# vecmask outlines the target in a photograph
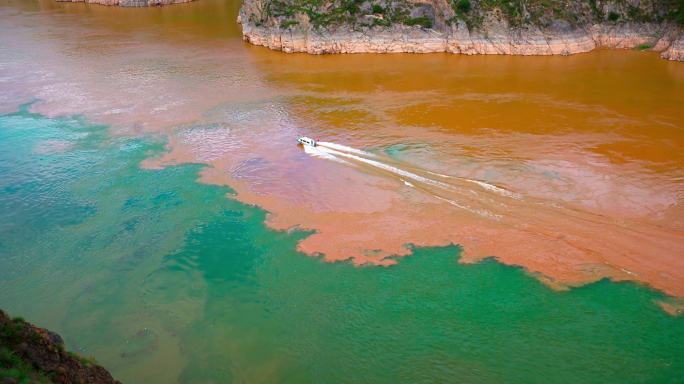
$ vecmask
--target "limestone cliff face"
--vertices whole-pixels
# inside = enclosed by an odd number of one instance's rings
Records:
[[[190,2],[195,0],[56,0],[62,2],[80,2],[104,5],[112,6],[131,7],[137,7],[158,6]]]
[[[415,53],[443,52],[467,54],[552,55],[568,55],[577,53],[588,52],[598,47],[628,49],[649,46],[664,52],[663,57],[673,60],[682,60],[684,52],[684,38],[669,40],[668,26],[649,24],[628,25],[619,28],[603,25],[595,25],[585,29],[575,29],[567,31],[546,31],[538,29],[475,32],[470,32],[465,26],[458,26],[445,32],[440,32],[420,28],[400,26],[359,31],[341,28],[334,31],[284,30],[278,28],[258,27],[252,24],[242,22],[244,39],[250,43],[288,52],[304,52],[312,54],[337,53],[396,53],[400,52]]]
[[[576,7],[560,14],[555,8],[550,14],[543,9],[532,10],[535,1],[519,2],[523,6],[521,11],[502,11],[500,7],[479,7],[475,1],[463,0],[418,0],[375,2],[356,0],[344,0],[339,4],[331,3],[326,6],[308,7],[308,0],[245,0],[237,22],[242,23],[244,39],[250,43],[288,52],[304,52],[313,54],[374,52],[381,53],[404,52],[415,53],[444,52],[466,54],[565,55],[591,51],[598,47],[626,49],[650,49],[663,52],[663,57],[673,60],[682,60],[684,43],[681,27],[668,16],[677,11],[676,6],[667,6],[660,2],[635,1],[645,8],[618,7],[623,1],[603,2],[601,10],[593,1],[577,1],[566,4]],[[343,14],[338,11],[338,6],[347,9]],[[481,2],[491,5],[492,0]],[[594,4],[594,8],[583,5]],[[468,16],[463,12],[467,8]],[[565,0],[554,0],[561,3]]]
[[[684,34],[681,34],[679,38],[673,41],[669,46],[661,55],[665,59],[676,61],[684,61]]]

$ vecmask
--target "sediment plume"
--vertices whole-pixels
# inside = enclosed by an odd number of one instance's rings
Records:
[[[395,257],[411,255],[413,246],[441,246],[455,244],[462,246],[464,252],[461,262],[474,262],[491,256],[506,264],[523,266],[550,286],[561,289],[603,279],[640,281],[676,297],[684,297],[684,261],[678,256],[684,253],[684,233],[679,229],[668,229],[634,217],[628,218],[620,214],[589,210],[468,177],[452,176],[401,163],[388,157],[339,144],[323,142],[316,147],[303,146],[304,152],[319,162],[288,176],[288,184],[320,190],[318,206],[310,201],[302,202],[292,194],[298,190],[272,185],[255,186],[245,168],[233,162],[215,162],[202,173],[202,181],[213,184],[226,184],[235,189],[239,200],[260,206],[270,212],[268,224],[277,230],[308,229],[316,232],[299,243],[299,250],[310,255],[322,255],[325,261],[349,260],[355,264],[393,265],[398,261]],[[173,151],[161,158],[145,164],[151,168],[167,162],[186,161]],[[262,157],[263,164],[283,164],[283,159]],[[342,180],[349,179],[351,171],[355,174],[356,183],[345,185]],[[333,207],[330,199],[337,200]],[[322,180],[320,174],[329,175]]]
[[[168,139],[165,153],[142,162],[149,168],[202,163],[201,181],[233,188],[229,197],[267,210],[267,225],[278,230],[307,230],[313,232],[297,245],[302,252],[331,262],[345,260],[355,264],[388,265],[402,262],[401,257],[411,255],[414,248],[455,244],[463,248],[462,263],[493,257],[505,264],[520,266],[553,288],[566,288],[606,278],[641,282],[673,296],[684,297],[684,207],[682,203],[684,174],[683,93],[684,66],[660,60],[650,53],[601,51],[572,57],[510,57],[434,55],[285,55],[244,45],[237,29],[232,40],[206,38],[207,31],[155,27],[156,10],[137,10],[142,19],[123,19],[100,7],[90,23],[79,13],[61,15],[5,12],[0,35],[5,54],[0,56],[0,76],[3,80],[0,107],[12,112],[22,100],[36,100],[29,110],[52,117],[82,115],[92,121],[109,125],[113,137],[147,135]],[[319,150],[317,158],[295,144],[297,136],[313,137],[329,149],[370,160],[438,182],[434,185],[349,157]],[[63,150],[68,143],[45,142],[33,149],[41,153]],[[137,33],[117,34],[121,22]],[[84,13],[92,10],[81,6],[67,8]]]

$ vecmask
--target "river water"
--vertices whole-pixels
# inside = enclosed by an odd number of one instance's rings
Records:
[[[315,56],[285,54],[243,44],[236,22],[238,2],[211,0],[160,8],[132,9],[43,1],[0,1],[0,308],[62,333],[71,349],[93,356],[125,383],[204,382],[676,382],[684,380],[684,317],[675,315],[684,305],[684,64],[664,61],[651,52],[603,51],[569,57],[468,57],[444,54]],[[314,149],[294,145],[297,135],[313,136],[322,143]]]

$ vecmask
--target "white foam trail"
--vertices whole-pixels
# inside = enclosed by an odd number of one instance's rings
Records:
[[[520,194],[512,192],[500,187],[484,182],[478,180],[468,179],[464,179],[465,180],[477,184],[483,188],[490,191],[497,193],[504,196],[516,199],[521,199],[522,197]]]
[[[451,176],[430,171],[426,171],[429,173],[444,178],[455,178],[476,184],[486,190],[508,197],[518,199],[522,197],[518,194],[507,190],[498,186],[481,181],[472,179]],[[438,184],[432,184],[439,186],[448,188],[447,184],[421,177],[421,176],[378,162],[371,163],[367,162],[372,165],[378,166],[389,171],[409,177],[419,181],[430,183],[430,181]],[[352,153],[359,155],[375,158],[377,158],[377,156],[371,153],[351,147],[330,142],[318,142],[318,145],[349,154]],[[363,159],[355,158],[360,161],[364,161]],[[340,152],[338,155],[342,155]],[[413,176],[408,176],[409,174]]]
[[[445,178],[454,178],[454,176],[451,176],[443,174],[430,171],[426,171],[426,172],[436,176],[439,176]]]
[[[350,158],[376,167],[416,181],[446,189],[453,189],[453,187],[448,184],[423,177],[413,173],[385,164],[381,162],[365,158],[348,153],[342,152],[330,148],[322,147],[319,149],[334,156],[340,156]]]
[[[353,165],[345,160],[339,158],[332,154],[322,151],[316,147],[307,145],[304,145],[305,154],[306,153],[314,157],[322,158],[344,164]]]
[[[304,145],[306,152],[314,156],[320,157],[349,164],[351,163],[337,157],[338,156],[356,160],[412,180],[446,189],[454,190],[453,186],[439,181],[433,180],[399,168],[374,160],[369,159],[349,153],[343,151],[348,149],[348,152],[363,154],[367,154],[366,152],[343,146],[332,143],[320,143],[315,147]],[[439,199],[459,208],[481,216],[499,220],[501,216],[482,209],[474,209],[454,201],[437,195],[431,194],[435,198]],[[514,194],[496,186],[475,180],[467,179],[463,179],[477,184],[486,189],[502,193],[507,193],[512,195]],[[402,178],[400,180],[406,185],[410,187],[415,187],[412,183]],[[428,171],[429,173],[446,178],[452,178],[451,176],[443,175]],[[335,147],[345,148],[342,151],[333,149]]]
[[[319,146],[323,146],[341,151],[350,153],[354,153],[360,155],[369,157],[376,158],[377,156],[371,153],[361,150],[343,145],[338,144],[330,142],[319,142],[317,143]]]
[[[452,200],[441,197],[437,195],[431,195],[438,199],[446,202],[450,204],[459,208],[463,209],[481,216],[491,218],[497,220],[501,219],[502,215],[495,214],[483,209],[474,209],[464,205],[458,203]]]
[[[426,171],[430,174],[445,178],[451,178],[458,179],[469,182],[474,183],[478,185],[484,189],[497,193],[504,196],[516,199],[520,199],[523,197],[519,194],[491,184],[478,180],[446,175],[430,171]]]

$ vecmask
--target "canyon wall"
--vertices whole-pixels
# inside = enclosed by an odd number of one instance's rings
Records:
[[[534,18],[530,16],[516,20],[497,7],[481,9],[476,17],[457,17],[458,6],[452,8],[445,0],[407,1],[400,7],[394,2],[380,4],[355,1],[357,8],[348,7],[346,17],[327,17],[320,23],[322,7],[307,8],[307,0],[294,0],[290,3],[265,0],[245,0],[238,19],[242,25],[244,39],[253,44],[287,52],[304,52],[312,54],[337,53],[388,53],[399,52],[416,53],[443,52],[465,54],[562,55],[587,52],[600,47],[624,49],[655,50],[661,52],[663,57],[672,60],[682,60],[684,56],[684,36],[681,26],[669,16],[678,10],[674,7],[667,8],[656,2],[639,14],[630,7],[622,16],[615,11],[606,11],[609,16],[596,16],[593,11],[579,8],[564,16],[554,11],[547,18],[543,10]],[[333,4],[326,9],[333,10],[345,5]],[[400,11],[386,11],[393,7]],[[391,12],[395,15],[384,15]]]

